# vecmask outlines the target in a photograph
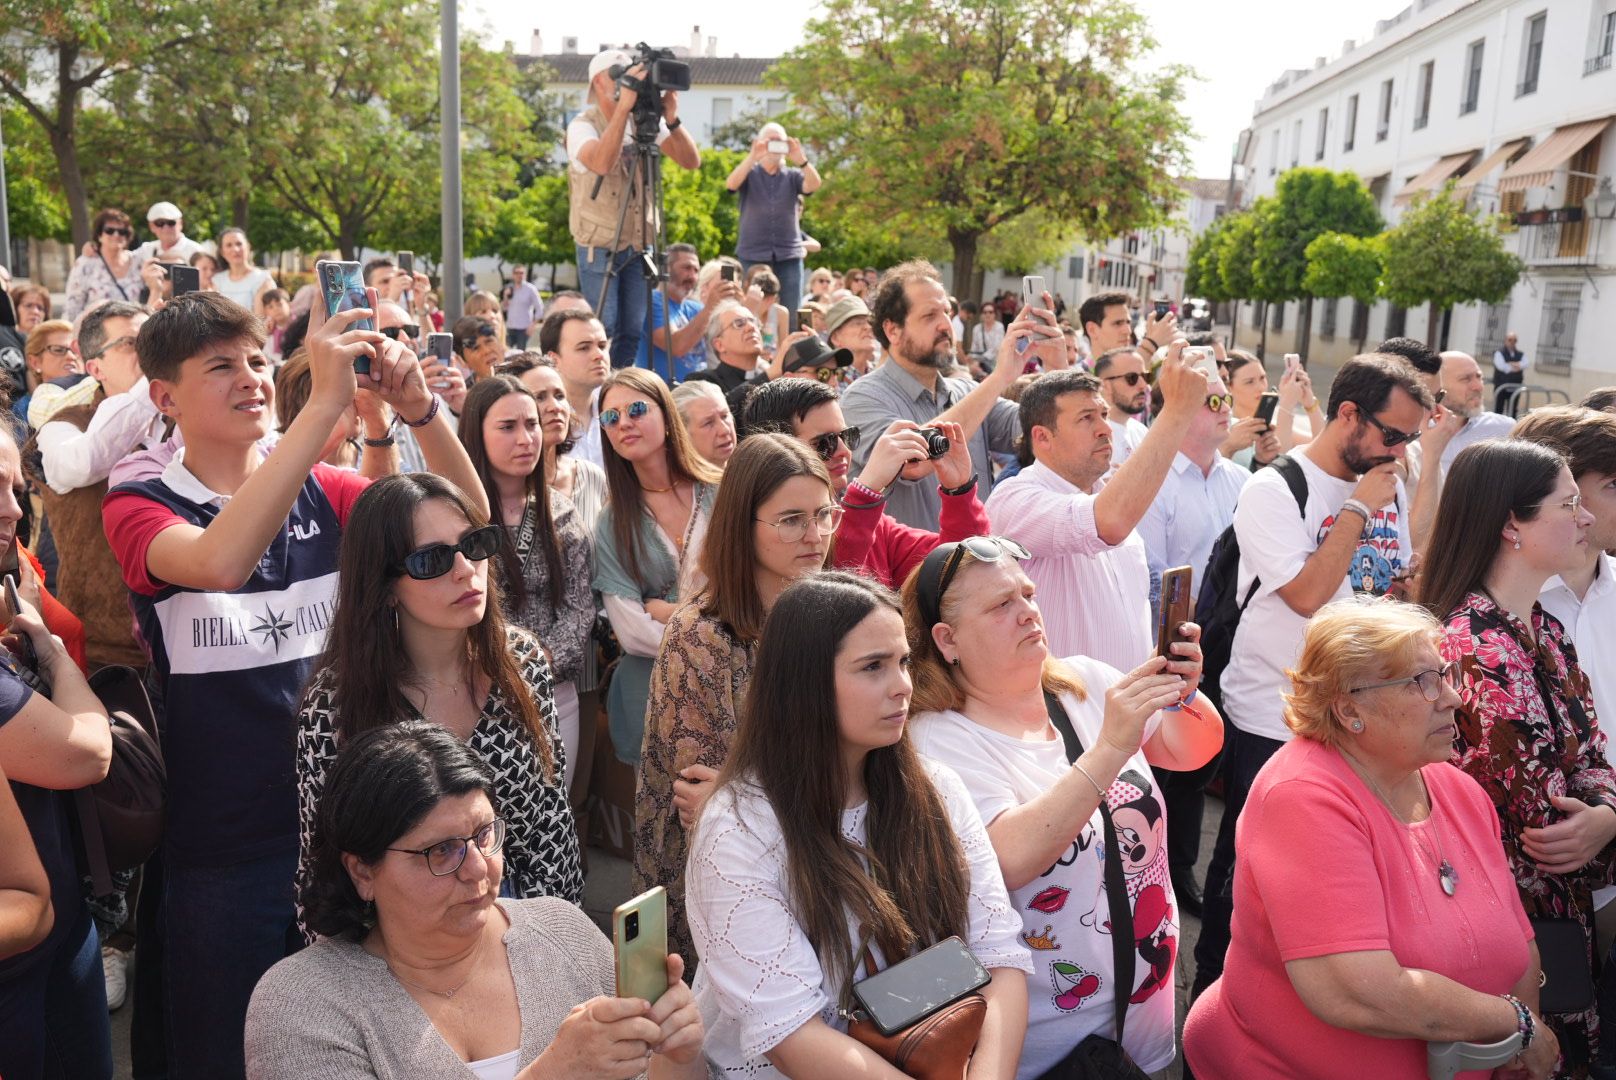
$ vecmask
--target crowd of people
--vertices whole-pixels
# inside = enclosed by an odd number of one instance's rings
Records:
[[[1426,1076],[1428,1043],[1507,1044],[1494,1077],[1616,1076],[1616,907],[1616,775],[1599,719],[1616,708],[1616,388],[1516,419],[1486,410],[1481,364],[1401,337],[1343,363],[1326,385],[1152,311],[1139,321],[1128,293],[1090,296],[1066,325],[1053,299],[956,304],[929,263],[806,273],[798,203],[820,185],[800,143],[771,123],[728,181],[744,202],[737,256],[671,247],[662,316],[601,232],[633,192],[613,154],[635,92],[628,56],[591,63],[591,107],[568,130],[581,290],[543,296],[521,273],[503,295],[469,294],[447,361],[430,353],[434,282],[385,256],[366,263],[367,307],[331,315],[309,289],[287,296],[235,229],[200,248],[171,203],[150,208],[153,241],[137,248],[127,214],[103,212],[55,321],[51,294],[23,285],[8,296],[25,362],[8,373],[13,422],[0,428],[0,546],[15,577],[0,668],[0,1076],[105,1079],[132,950],[134,1076],[174,1078],[967,1075],[974,1080],[1144,1076],[1173,1064],[1200,1078]],[[603,726],[609,755],[634,774],[632,892],[665,891],[668,946],[651,995],[624,993],[612,943],[580,909],[589,862],[579,823]],[[128,719],[105,670],[142,673],[165,767],[161,842],[105,881],[89,867],[84,798],[128,764]],[[874,1033],[857,988],[952,940],[980,975],[949,992],[947,1025]],[[689,168],[697,154],[669,93],[660,127],[668,159]],[[1203,876],[1199,844],[1206,787],[1218,780],[1225,812]],[[1188,1001],[1177,986],[1185,915],[1200,920]],[[165,266],[197,265],[211,286],[176,296]],[[1501,353],[1499,386],[1526,363]]]

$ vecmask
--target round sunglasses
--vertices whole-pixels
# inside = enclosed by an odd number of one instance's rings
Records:
[[[435,544],[422,547],[408,554],[397,569],[415,580],[430,580],[443,576],[453,568],[456,554],[464,554],[468,560],[475,562],[487,560],[498,551],[501,539],[501,528],[494,524],[469,531],[457,544]]]
[[[622,418],[625,410],[613,408],[603,410],[599,415],[600,426],[604,429],[609,429],[617,425]],[[627,419],[635,420],[641,419],[649,413],[651,407],[649,402],[642,399],[631,402],[626,408]]]

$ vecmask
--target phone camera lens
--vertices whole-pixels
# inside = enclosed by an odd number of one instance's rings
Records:
[[[625,919],[625,939],[631,941],[637,939],[639,928],[639,916],[636,911],[627,915]]]

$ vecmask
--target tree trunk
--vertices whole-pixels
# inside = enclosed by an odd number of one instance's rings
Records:
[[[247,232],[249,225],[249,196],[244,193],[235,197],[232,201],[232,225]]]
[[[1313,297],[1307,296],[1302,298],[1300,307],[1296,351],[1300,356],[1305,366],[1308,357],[1311,334],[1311,326],[1313,306]]]
[[[1232,348],[1237,347],[1238,330],[1240,313],[1240,300],[1233,300],[1231,304],[1230,332],[1227,347]]]
[[[976,264],[977,249],[979,233],[951,230],[949,236],[953,257],[951,293],[962,302],[968,299],[979,300]]]
[[[1265,300],[1260,303],[1260,316],[1261,329],[1258,356],[1265,361],[1267,340],[1269,324],[1269,302]]]
[[[57,161],[64,194],[69,206],[74,255],[92,239],[87,194],[76,146],[76,125],[79,93],[71,72],[79,51],[76,45],[58,47],[56,121],[49,133],[53,151]]]
[[[1451,324],[1452,308],[1444,308],[1442,312],[1440,336],[1440,346],[1439,351],[1444,351],[1448,349]]]
[[[1427,331],[1425,341],[1429,345],[1438,341],[1439,333],[1438,325],[1441,314],[1433,303],[1428,306]],[[1446,321],[1442,320],[1441,337],[1443,344],[1438,348],[1445,348],[1446,328]]]

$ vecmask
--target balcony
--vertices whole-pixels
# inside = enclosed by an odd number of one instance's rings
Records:
[[[1583,73],[1585,77],[1610,68],[1612,66],[1613,52],[1607,52],[1586,60]]]
[[[1599,261],[1604,228],[1610,222],[1587,214],[1582,206],[1546,208],[1515,213],[1513,220],[1518,232],[1518,254],[1530,267],[1586,267],[1596,265]]]

